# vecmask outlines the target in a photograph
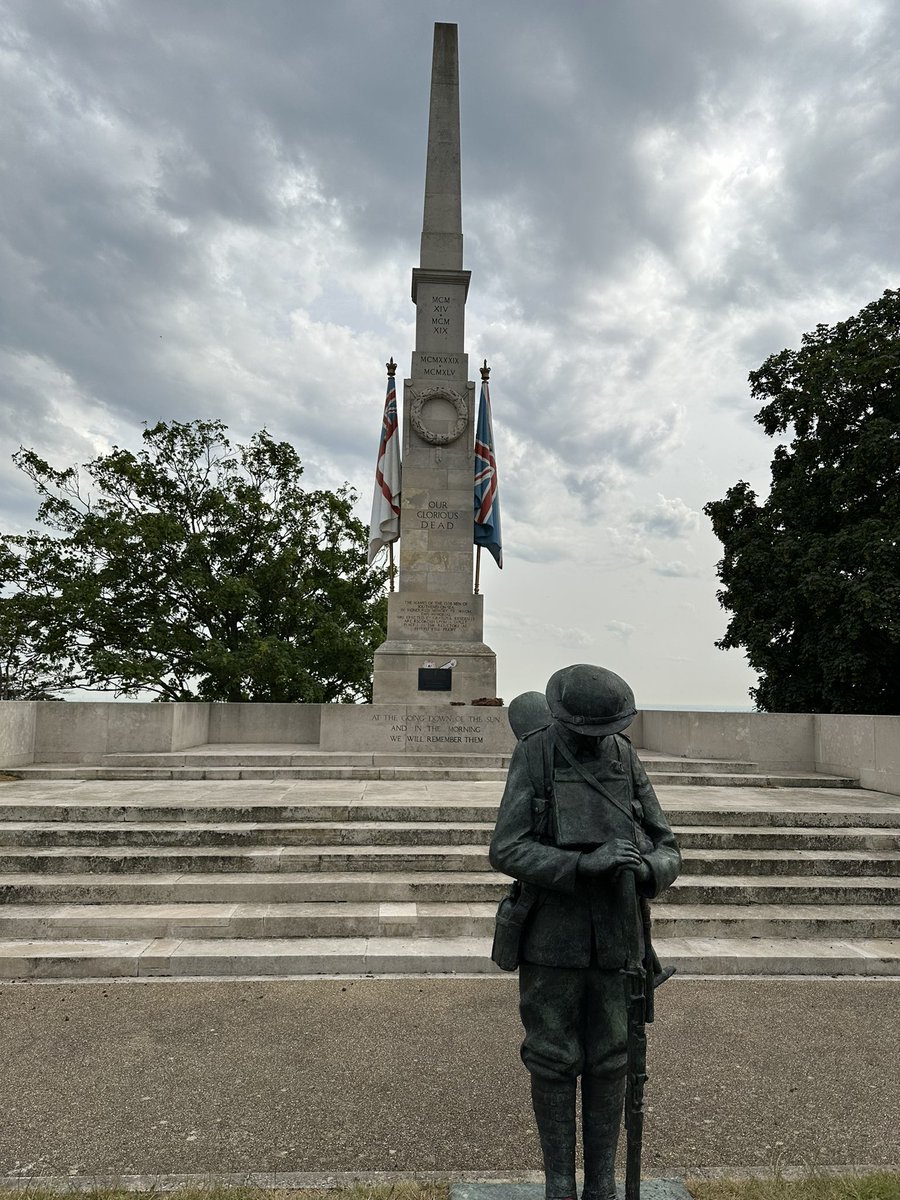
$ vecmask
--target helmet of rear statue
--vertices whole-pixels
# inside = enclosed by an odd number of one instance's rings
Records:
[[[552,718],[545,694],[537,691],[528,691],[514,698],[510,703],[508,710],[508,719],[513,732],[518,739],[550,724]]]
[[[636,716],[635,698],[632,689],[620,676],[605,668],[587,664],[577,664],[557,671],[549,680],[545,693],[552,717],[574,732],[590,736],[607,736],[624,730]]]

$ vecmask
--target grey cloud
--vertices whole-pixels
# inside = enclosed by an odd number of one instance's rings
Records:
[[[662,562],[654,564],[652,568],[655,573],[661,576],[676,578],[685,578],[694,576],[696,572],[686,564],[678,560],[674,560],[667,562]]]
[[[316,5],[273,0],[262,9],[234,0],[154,0],[154,5],[8,2],[0,131],[16,184],[0,216],[0,323],[11,352],[44,358],[123,434],[156,417],[222,415],[242,436],[265,421],[296,442],[304,458],[368,480],[378,417],[383,357],[403,354],[412,314],[407,297],[421,214],[432,12],[416,0],[380,5],[348,0]],[[688,389],[674,398],[667,375],[674,354],[693,359],[706,341],[736,336],[735,356],[755,367],[766,353],[796,341],[784,303],[861,283],[897,266],[897,13],[861,2],[852,43],[843,36],[844,9],[829,14],[800,5],[689,0],[685,5],[551,6],[501,0],[490,8],[460,0],[450,17],[460,20],[464,219],[473,284],[467,323],[498,364],[495,415],[525,449],[515,463],[500,461],[503,503],[532,523],[542,518],[540,471],[589,519],[606,516],[625,479],[644,478],[678,449],[682,410],[703,403]],[[56,400],[21,381],[8,393],[32,420],[22,440],[55,445]],[[547,562],[551,549],[527,540],[521,552]],[[706,390],[749,404],[717,379]],[[769,163],[771,185],[755,177]],[[720,191],[704,192],[711,171]]]
[[[573,648],[585,648],[593,645],[595,640],[588,632],[578,627],[549,624],[531,614],[516,610],[507,609],[494,615],[490,624],[496,629],[510,632],[517,640],[524,641],[532,639],[537,631],[555,644]]]
[[[688,506],[678,497],[670,499],[658,493],[656,505],[642,512],[636,512],[632,514],[631,522],[635,528],[657,537],[676,538],[685,537],[697,529],[699,521],[699,513]]]

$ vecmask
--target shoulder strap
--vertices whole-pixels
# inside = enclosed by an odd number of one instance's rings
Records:
[[[535,802],[532,806],[532,823],[535,832],[541,837],[546,835],[549,825],[549,802],[553,795],[552,772],[552,749],[548,740],[548,729],[545,727],[528,734],[522,739],[529,771]],[[546,804],[539,807],[536,801],[542,797]]]

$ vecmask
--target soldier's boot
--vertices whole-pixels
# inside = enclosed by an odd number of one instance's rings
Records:
[[[614,1078],[583,1075],[582,1080],[582,1113],[584,1164],[584,1187],[581,1200],[616,1200],[615,1159],[624,1103],[625,1077]]]
[[[576,1080],[549,1080],[531,1075],[532,1101],[544,1163],[546,1200],[575,1200],[577,1193],[575,1175],[575,1120]]]

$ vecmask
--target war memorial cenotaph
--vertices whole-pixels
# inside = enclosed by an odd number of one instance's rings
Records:
[[[471,273],[463,269],[457,26],[440,22],[435,25],[420,265],[412,271],[412,299],[416,306],[416,338],[409,377],[403,382],[402,451],[398,590],[389,594],[387,639],[374,653],[373,706],[356,707],[350,739],[358,748],[474,753],[511,748],[504,711],[470,705],[473,700],[496,696],[496,657],[483,640],[483,597],[473,591],[473,519],[475,384],[470,381],[465,343],[465,307]],[[323,713],[323,740],[332,721]]]
[[[457,26],[437,23],[435,33],[420,266],[412,271],[412,299],[416,306],[416,345],[412,356],[411,377],[404,382],[402,421],[402,479],[399,590],[389,596],[388,639],[375,653],[374,702],[411,701],[421,698],[419,671],[426,660],[439,666],[454,659],[444,690],[429,692],[428,701],[438,704],[496,695],[496,659],[483,640],[482,596],[473,594],[473,511],[475,386],[468,378],[468,357],[464,351],[465,308],[470,272],[463,270],[461,202]]]

